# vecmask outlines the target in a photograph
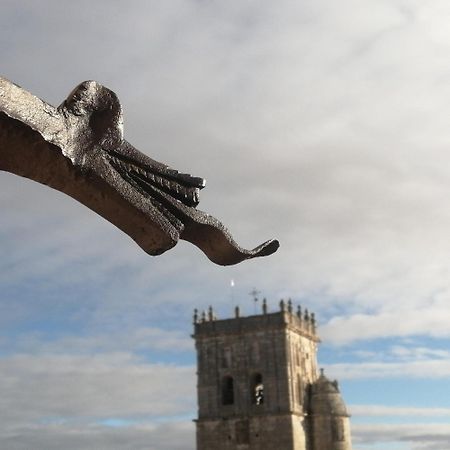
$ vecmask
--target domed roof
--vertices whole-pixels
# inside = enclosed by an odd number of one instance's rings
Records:
[[[322,369],[321,371],[321,375],[311,387],[311,413],[314,415],[323,415],[344,416],[348,417],[349,415],[347,411],[346,406],[341,396],[337,381],[330,381],[324,374]]]

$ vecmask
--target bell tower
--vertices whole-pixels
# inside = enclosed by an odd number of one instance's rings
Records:
[[[217,320],[211,306],[207,313],[194,314],[194,336],[197,353],[198,389],[197,450],[314,450],[313,425],[309,416],[310,410],[311,387],[319,378],[317,366],[317,346],[319,342],[314,315],[301,311],[300,306],[294,313],[292,302],[280,301],[280,311],[269,313],[264,299],[261,314],[247,317],[240,317],[240,311],[236,307],[234,319]],[[320,433],[316,425],[315,434]],[[334,450],[319,448],[316,450]]]

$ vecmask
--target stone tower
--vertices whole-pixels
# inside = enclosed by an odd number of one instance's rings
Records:
[[[307,311],[303,314],[300,308],[294,313],[291,301],[280,301],[280,311],[268,314],[265,300],[263,301],[262,314],[241,318],[237,307],[233,319],[217,320],[211,307],[199,317],[196,311],[194,315],[194,337],[197,351],[198,389],[197,450],[351,450],[349,423],[349,418],[335,382],[330,382],[324,375],[318,376],[317,365],[317,346],[319,342],[314,316]]]
[[[332,381],[326,378],[321,368],[321,375],[311,387],[310,396],[310,408],[309,415],[311,419],[312,428],[311,438],[313,443],[312,448],[315,450],[324,450],[328,449],[337,450],[347,450],[351,448],[351,442],[349,418],[345,404],[340,394],[337,381]]]

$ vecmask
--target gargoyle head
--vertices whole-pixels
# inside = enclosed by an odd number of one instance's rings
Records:
[[[66,193],[100,214],[128,234],[149,254],[157,255],[174,246],[180,237],[198,246],[214,262],[224,265],[233,264],[252,257],[268,255],[276,251],[279,244],[276,240],[268,241],[252,250],[245,250],[238,246],[224,226],[215,218],[196,209],[199,201],[199,191],[206,185],[203,179],[179,172],[150,158],[137,150],[123,138],[123,119],[121,105],[115,93],[94,81],[85,81],[75,88],[57,109],[6,80],[0,77],[0,168],[38,181]]]

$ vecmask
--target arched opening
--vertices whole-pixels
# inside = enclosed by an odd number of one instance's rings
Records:
[[[222,380],[222,404],[225,405],[230,405],[234,404],[234,382],[233,377],[229,376],[225,376]]]
[[[251,390],[250,390],[252,398],[252,404],[258,405],[262,405],[264,402],[264,389],[263,378],[261,374],[257,373],[252,376],[251,383]]]

